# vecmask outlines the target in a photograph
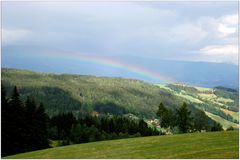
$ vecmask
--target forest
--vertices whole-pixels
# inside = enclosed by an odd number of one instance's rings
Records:
[[[214,119],[223,125],[224,129],[238,124],[238,91],[221,87],[209,88],[205,88],[180,84],[165,84],[167,85],[152,84],[139,80],[118,78],[90,76],[67,74],[58,74],[42,73],[26,70],[2,68],[2,82],[5,87],[7,96],[11,96],[13,86],[17,85],[20,93],[24,101],[30,96],[34,97],[37,103],[43,103],[47,113],[50,117],[65,112],[71,112],[76,116],[80,115],[83,116],[86,114],[93,112],[97,112],[100,114],[111,114],[118,115],[133,114],[140,118],[154,119],[157,118],[156,113],[159,104],[162,102],[166,108],[174,110],[180,106],[184,102],[186,102],[190,111],[193,112],[200,110],[207,112],[217,118]],[[222,122],[229,121],[226,123]]]
[[[16,86],[14,88],[11,96],[7,98],[4,87],[2,84],[2,149],[2,156],[46,148],[50,147],[50,140],[61,140],[59,145],[66,145],[76,143],[82,143],[105,140],[134,137],[145,136],[158,135],[161,133],[154,128],[149,127],[143,119],[136,120],[121,116],[107,116],[99,117],[88,115],[76,118],[71,112],[67,113],[60,113],[50,118],[46,113],[42,103],[38,105],[35,101],[33,97],[27,97],[27,101],[23,102]]]
[[[28,96],[24,102],[16,86],[13,89],[11,96],[7,96],[4,86],[2,85],[2,145],[2,156],[42,149],[51,147],[51,141],[58,141],[60,145],[65,145],[83,143],[106,140],[137,137],[144,136],[163,135],[167,133],[153,126],[149,126],[144,119],[129,117],[121,115],[109,115],[111,114],[95,115],[87,114],[75,116],[72,112],[63,112],[50,117],[45,111],[44,105],[42,103],[38,104],[32,96]],[[165,107],[161,102],[155,114],[159,117],[161,128],[165,128],[170,130],[174,133],[201,132],[202,130],[207,131],[218,131],[223,130],[221,125],[209,119],[204,112],[200,111],[193,113],[189,110],[187,104],[183,103],[180,107],[175,110],[171,110]],[[233,130],[233,128],[229,128],[228,130]]]

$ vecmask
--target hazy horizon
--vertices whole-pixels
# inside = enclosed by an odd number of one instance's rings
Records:
[[[157,2],[2,2],[2,67],[6,67],[32,70],[37,71],[60,73],[71,73],[87,75],[108,76],[127,78],[135,78],[151,82],[172,81],[187,81],[179,75],[188,76],[195,72],[206,79],[200,81],[204,81],[210,79],[216,79],[220,81],[222,77],[230,77],[230,79],[236,79],[236,72],[238,64],[238,40],[237,36],[238,30],[238,2],[162,2]],[[203,62],[209,66],[210,74],[216,73],[215,77],[210,77],[201,71],[199,62]],[[217,77],[219,70],[226,67],[223,76]],[[202,83],[196,78],[194,83]],[[228,80],[224,83],[233,83]],[[206,73],[206,68],[203,67]]]

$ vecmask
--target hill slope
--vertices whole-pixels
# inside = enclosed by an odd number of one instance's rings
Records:
[[[25,70],[7,69],[2,69],[2,81],[6,88],[9,95],[13,86],[17,85],[21,94],[26,98],[27,95],[32,95],[36,98],[38,102],[43,102],[47,109],[47,111],[50,115],[55,114],[58,112],[67,111],[72,111],[76,112],[83,111],[96,111],[102,113],[121,114],[132,113],[138,116],[149,117],[154,117],[160,102],[162,102],[168,107],[175,108],[182,104],[183,102],[182,98],[176,96],[152,84],[137,80],[117,78],[110,78],[90,76],[73,75],[61,74],[62,75],[39,73]]]
[[[187,102],[189,107],[193,112],[199,109],[204,110],[210,118],[221,123],[225,129],[230,126],[238,127],[238,91],[230,90],[219,87],[214,89],[189,86],[177,84],[159,85],[155,85],[138,80],[117,78],[112,78],[89,76],[73,75],[65,74],[59,75],[53,74],[39,73],[25,70],[9,69],[2,69],[2,82],[6,88],[9,96],[14,85],[18,86],[20,92],[24,99],[29,95],[31,95],[35,97],[38,103],[42,101],[49,115],[53,115],[62,112],[67,112],[72,111],[76,114],[81,114],[87,112],[105,114],[126,114],[130,113],[140,117],[151,119],[156,117],[156,113],[159,103],[162,102],[169,108],[174,109],[180,106],[183,102]]]
[[[238,104],[239,100],[238,99],[238,92],[235,90],[220,87],[212,88],[208,88],[189,86],[182,84],[169,84],[167,85],[157,85],[161,88],[164,89],[177,96],[180,97],[190,104],[191,104],[195,107],[202,110],[212,119],[222,124],[223,128],[225,129],[229,127],[229,126],[238,127],[238,117],[239,113]]]
[[[230,131],[228,132],[213,132],[199,133],[185,134],[175,135],[134,138],[117,140],[105,141],[82,144],[77,145],[73,145],[42,150],[9,156],[4,158],[50,158],[48,159],[55,158],[98,158],[217,158],[215,159],[224,158],[239,158],[238,136],[238,132],[234,131]]]

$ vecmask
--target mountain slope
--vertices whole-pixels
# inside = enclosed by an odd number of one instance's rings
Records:
[[[18,86],[21,94],[26,98],[27,95],[33,95],[39,102],[43,102],[46,107],[49,114],[56,114],[57,112],[68,111],[72,111],[76,112],[83,111],[90,111],[107,112],[115,114],[119,114],[132,113],[138,116],[149,117],[154,117],[160,102],[163,102],[168,107],[175,108],[184,103],[182,99],[154,85],[140,81],[131,79],[109,78],[89,76],[69,75],[64,74],[60,75],[40,73],[25,70],[7,69],[2,69],[2,82],[6,87],[9,95],[13,85]]]
[[[92,158],[112,158],[110,159],[117,158],[150,158],[154,159],[165,158],[211,158],[219,159],[226,158],[238,158],[239,156],[238,149],[239,151],[238,142],[238,131],[230,131],[228,132],[213,132],[199,133],[185,134],[162,136],[156,136],[126,139],[105,141],[82,144],[59,147],[48,149],[25,153],[15,155],[6,157],[4,158],[23,158],[21,159],[29,158],[33,159],[34,158],[45,158],[49,159],[56,158],[60,159],[65,158],[85,158],[83,159]]]
[[[233,90],[229,90],[219,87],[214,89],[197,87],[180,84],[156,85],[133,79],[111,78],[90,76],[72,75],[63,74],[61,75],[40,73],[24,70],[10,69],[2,68],[2,84],[6,87],[8,96],[10,94],[14,85],[18,86],[20,92],[24,99],[29,95],[34,96],[38,102],[42,102],[46,108],[49,115],[53,115],[62,112],[67,112],[72,111],[76,114],[90,113],[111,114],[126,114],[130,113],[143,118],[151,119],[156,118],[156,113],[159,103],[162,102],[170,109],[174,109],[180,106],[183,102],[187,102],[189,107],[193,112],[199,109],[204,110],[210,118],[215,120],[221,123],[225,129],[231,126],[238,127],[238,92]]]

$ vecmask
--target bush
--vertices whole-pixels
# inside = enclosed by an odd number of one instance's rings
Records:
[[[119,134],[119,138],[128,138],[129,137],[128,133],[124,133],[120,132]]]
[[[56,140],[58,139],[58,134],[57,127],[55,126],[48,129],[48,135],[49,139]]]
[[[226,131],[231,131],[235,129],[231,126],[227,128]]]
[[[70,143],[69,139],[65,140],[60,141],[59,146],[63,146],[70,145]]]
[[[138,131],[135,135],[134,133],[134,137],[141,137],[141,135]]]
[[[214,122],[213,127],[212,125],[211,131],[222,131],[223,129],[221,124],[216,122]]]

